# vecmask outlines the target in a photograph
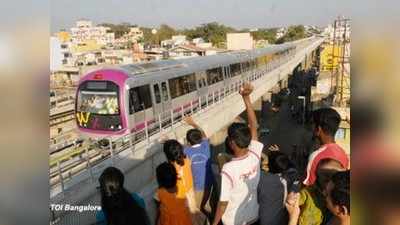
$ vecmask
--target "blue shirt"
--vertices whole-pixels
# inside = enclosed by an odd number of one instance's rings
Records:
[[[105,216],[103,211],[101,210],[96,213],[96,224],[100,224],[105,225],[107,224]],[[137,194],[133,192],[131,195],[135,201],[136,201],[138,205],[144,209],[145,209],[145,203],[142,197],[141,197]]]
[[[199,144],[187,147],[184,149],[184,153],[190,158],[192,163],[191,168],[193,177],[194,187],[196,191],[202,191],[206,188],[208,188],[212,185],[213,179],[213,175],[211,169],[211,160],[209,140],[205,139]]]

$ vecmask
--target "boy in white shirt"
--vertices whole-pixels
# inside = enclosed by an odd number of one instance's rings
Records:
[[[229,126],[228,131],[228,143],[233,152],[234,158],[229,162],[224,164],[221,173],[221,193],[214,220],[212,225],[218,225],[221,219],[224,225],[244,225],[251,224],[257,221],[259,206],[257,200],[257,188],[260,177],[260,160],[263,144],[258,142],[257,131],[257,121],[256,116],[250,101],[250,97],[253,87],[249,84],[244,84],[240,91],[244,101],[248,118],[248,124],[240,123],[234,123]]]

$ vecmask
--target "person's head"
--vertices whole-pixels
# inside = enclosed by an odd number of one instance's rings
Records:
[[[289,159],[287,155],[281,152],[277,151],[270,151],[268,155],[269,170],[271,173],[278,174],[282,173],[286,171],[290,168],[291,164]]]
[[[345,169],[339,161],[332,159],[328,158],[320,161],[317,168],[317,177],[316,184],[322,189],[320,190],[325,190],[326,187],[328,183],[332,178],[332,176],[338,172],[338,171],[342,171],[345,170]]]
[[[156,176],[159,187],[162,187],[167,189],[175,187],[177,182],[177,173],[173,165],[167,162],[165,162],[161,164],[156,168]]]
[[[114,225],[120,225],[127,224],[131,221],[136,221],[140,224],[145,224],[147,215],[144,209],[138,205],[138,204],[123,186],[124,184],[124,176],[122,172],[118,169],[114,167],[109,167],[104,170],[99,179],[100,186],[101,202],[101,206],[105,216],[107,224]]]
[[[238,151],[242,149],[248,149],[246,148],[250,145],[251,139],[251,135],[250,130],[247,124],[241,123],[236,123],[236,122],[231,124],[228,128],[228,142],[230,147],[233,151],[235,153]]]
[[[234,152],[231,146],[229,137],[226,137],[224,142],[225,148],[225,152],[231,155],[234,155]]]
[[[182,166],[184,165],[184,160],[185,156],[183,151],[183,147],[177,140],[171,139],[165,142],[163,146],[163,150],[165,154],[168,161],[176,163]]]
[[[99,178],[100,187],[101,195],[104,196],[109,197],[114,196],[122,192],[123,188],[124,180],[124,176],[122,172],[118,169],[114,167],[109,167],[104,170]]]
[[[350,216],[350,170],[338,172],[332,176],[332,178],[328,184],[326,188],[326,201],[327,207],[332,213],[332,214],[340,219],[342,219]]]
[[[338,112],[335,110],[331,108],[322,108],[315,110],[313,113],[314,135],[316,137],[324,144],[329,141],[334,141],[334,138],[337,131],[339,127],[340,121],[341,123],[341,118]]]
[[[189,144],[192,145],[200,144],[202,140],[202,135],[201,130],[193,128],[195,129],[190,129],[186,134],[186,138]]]

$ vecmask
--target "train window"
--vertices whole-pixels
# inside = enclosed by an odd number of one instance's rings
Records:
[[[163,101],[166,102],[164,101],[168,101],[168,91],[167,87],[166,82],[162,82],[161,87],[162,85],[161,89],[162,88]]]
[[[230,65],[231,77],[233,77],[239,75],[241,72],[240,63],[235,63],[237,64],[232,64]]]
[[[223,77],[222,68],[220,67],[216,68],[214,68],[212,69],[206,70],[208,84],[211,85],[218,82],[223,80]]]
[[[260,67],[266,64],[264,57],[258,57],[256,61],[257,61],[257,67]]]
[[[158,84],[154,84],[153,86],[154,90],[155,101],[157,104],[161,102],[161,98],[160,91]]]
[[[242,64],[242,71],[245,72],[249,71],[250,69],[250,62],[248,61],[244,62]]]
[[[149,85],[143,85],[145,86],[136,87],[129,90],[129,113],[132,114],[135,112],[138,112],[151,107],[152,105],[151,100],[150,89]]]
[[[181,96],[194,91],[196,90],[196,84],[195,73],[187,75],[180,77],[174,78],[169,80],[169,85],[171,97],[173,99],[177,97]]]

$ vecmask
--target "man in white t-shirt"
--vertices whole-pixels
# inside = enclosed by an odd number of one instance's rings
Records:
[[[229,126],[228,131],[228,142],[234,156],[230,162],[224,164],[221,173],[221,193],[214,220],[212,225],[218,225],[221,219],[224,225],[245,225],[254,223],[258,218],[258,212],[259,206],[257,200],[257,188],[260,176],[260,158],[263,147],[262,143],[258,142],[257,133],[257,121],[256,116],[250,101],[250,95],[253,89],[250,84],[244,84],[240,91],[244,101],[248,118],[248,124],[240,123],[234,123]]]

